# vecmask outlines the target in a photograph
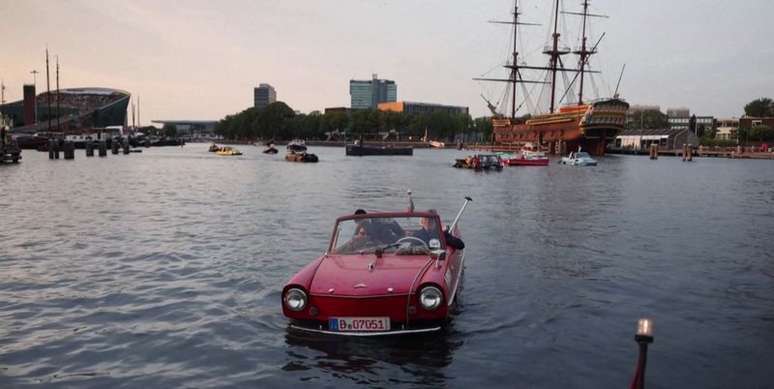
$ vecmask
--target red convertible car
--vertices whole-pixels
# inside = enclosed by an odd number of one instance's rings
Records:
[[[466,197],[466,201],[448,230],[443,230],[440,217],[433,211],[413,211],[352,214],[337,220],[327,252],[307,265],[291,278],[282,291],[282,306],[284,315],[291,319],[291,328],[319,333],[364,336],[417,333],[439,330],[448,319],[460,286],[464,257],[464,245],[458,237],[457,223],[470,199]]]

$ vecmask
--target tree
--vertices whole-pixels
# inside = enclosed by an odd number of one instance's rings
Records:
[[[753,141],[757,140],[759,142],[770,141],[774,140],[774,130],[770,127],[766,125],[756,125],[750,130],[749,137]]]
[[[278,138],[281,139],[290,139],[294,136],[289,131],[289,122],[296,114],[289,106],[283,102],[278,101],[270,104],[265,107],[254,121],[254,125],[258,132],[258,136],[264,139]]]
[[[492,131],[493,131],[492,118],[490,117],[478,117],[473,122],[473,130],[476,132],[481,133],[485,140],[491,139]]]
[[[632,112],[630,121],[628,124],[630,129],[660,129],[669,128],[668,116],[660,111],[652,109],[647,109],[645,110],[640,110]]]
[[[774,116],[774,103],[771,98],[760,98],[749,102],[744,108],[746,116],[759,117],[769,117]]]

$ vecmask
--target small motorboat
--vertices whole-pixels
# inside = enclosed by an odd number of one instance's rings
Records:
[[[290,152],[298,153],[307,151],[307,147],[304,140],[297,139],[293,139],[286,147],[286,149]]]
[[[315,163],[319,161],[318,157],[314,154],[309,153],[305,152],[288,152],[285,157],[286,161],[296,162]]]
[[[242,154],[238,149],[227,146],[222,146],[216,153],[217,155],[226,156],[235,156],[242,155]]]
[[[475,154],[477,155],[469,156],[463,159],[456,159],[452,167],[459,168],[464,168],[478,170],[502,170],[504,163],[500,156],[495,154]]]
[[[278,151],[273,145],[269,145],[269,147],[262,152],[265,154],[277,154],[278,152]]]
[[[431,148],[445,148],[445,144],[444,142],[436,141],[429,141],[429,144]]]
[[[425,333],[439,331],[448,323],[457,301],[456,296],[461,284],[464,265],[464,245],[459,238],[458,221],[471,198],[467,197],[455,220],[447,229],[443,229],[439,215],[433,211],[415,211],[412,206],[403,211],[366,213],[360,210],[337,219],[326,252],[302,268],[284,286],[281,296],[282,312],[290,320],[290,330],[345,336],[377,336]]]
[[[545,153],[530,144],[527,144],[522,147],[521,151],[516,157],[503,158],[505,163],[510,166],[548,166],[549,160]]]
[[[561,164],[575,166],[597,166],[597,161],[592,158],[587,152],[583,152],[579,150],[580,151],[575,152],[571,152],[568,157],[564,157],[558,162]]]
[[[209,147],[208,151],[211,152],[216,152],[220,151],[221,147],[217,145],[214,143],[212,143]]]

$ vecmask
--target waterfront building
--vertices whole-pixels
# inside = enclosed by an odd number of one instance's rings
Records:
[[[329,107],[324,109],[324,113],[326,114],[337,113],[341,113],[349,115],[351,114],[352,109],[348,107]]]
[[[744,116],[739,119],[739,128],[750,129],[759,125],[764,125],[774,129],[774,117],[758,117]]]
[[[378,79],[378,74],[373,74],[371,80],[350,80],[351,109],[377,109],[379,103],[388,102],[395,102],[397,99],[397,85],[394,80]]]
[[[669,126],[672,129],[680,130],[689,128],[689,123],[691,115],[688,108],[681,107],[681,108],[667,108],[667,114]]]
[[[667,112],[669,126],[671,129],[680,130],[686,129],[692,131],[696,136],[701,137],[705,131],[710,131],[716,129],[716,119],[712,116],[703,116],[691,115],[689,108],[669,108]]]
[[[738,129],[740,125],[740,118],[721,118],[717,120],[717,126],[716,130],[715,139],[722,140],[733,140],[737,139]]]
[[[402,101],[379,103],[378,105],[379,111],[387,111],[407,113],[413,113],[422,114],[438,112],[443,112],[451,114],[468,114],[469,108],[465,106],[457,106],[428,103]]]
[[[174,126],[178,137],[191,139],[200,138],[215,138],[215,127],[218,121],[206,120],[152,120],[151,123],[159,124],[163,127],[170,126]]]
[[[651,144],[656,144],[662,149],[674,150],[682,148],[683,144],[699,145],[699,138],[693,133],[687,129],[632,129],[622,131],[615,139],[614,148],[622,150],[641,151],[648,150]]]
[[[130,93],[118,89],[94,87],[61,89],[57,91],[51,91],[51,121],[48,117],[48,91],[36,96],[33,85],[24,85],[24,100],[7,103],[1,106],[0,110],[10,117],[17,134],[30,134],[49,130],[49,123],[52,131],[80,131],[84,129],[101,128],[112,126],[124,126],[126,122],[128,105],[130,98]],[[37,121],[33,120],[37,113]]]
[[[32,125],[36,122],[37,116],[37,107],[35,85],[31,84],[25,84],[23,87],[23,125]]]
[[[274,88],[269,84],[265,83],[261,83],[259,86],[254,88],[254,107],[260,109],[264,108],[270,104],[276,102],[276,92]]]

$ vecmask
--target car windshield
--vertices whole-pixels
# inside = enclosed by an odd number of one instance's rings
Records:
[[[349,254],[372,253],[381,248],[386,252],[394,252],[400,255],[419,255],[428,254],[436,240],[440,246],[440,220],[437,216],[431,217],[408,216],[391,218],[381,217],[374,217],[343,220],[338,223],[331,242],[331,254]]]
[[[577,158],[590,158],[589,154],[586,152],[578,152],[576,155]]]

